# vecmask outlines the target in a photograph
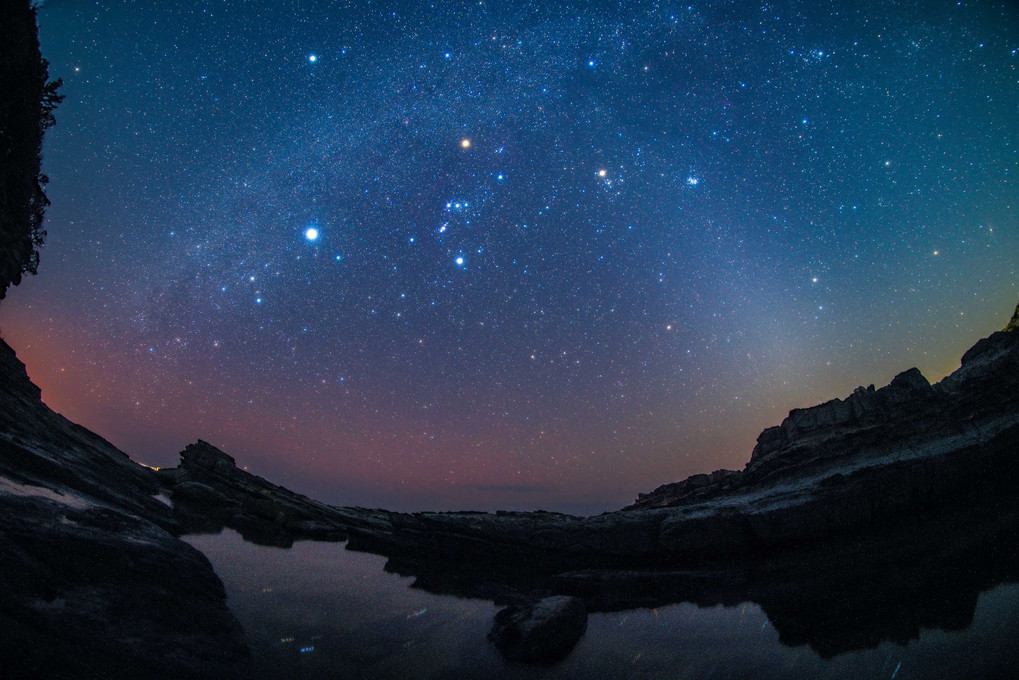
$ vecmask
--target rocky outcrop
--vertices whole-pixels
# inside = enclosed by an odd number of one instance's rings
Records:
[[[0,451],[0,474],[24,482],[49,487],[59,486],[135,513],[171,531],[179,529],[165,504],[154,498],[161,489],[152,471],[131,461],[127,456],[101,437],[55,413],[42,403],[40,390],[29,379],[24,365],[9,346],[0,341]]]
[[[1018,303],[1016,309],[1012,317],[1009,322],[1004,329],[1005,332],[1019,330],[1019,305]]]
[[[175,516],[190,532],[218,531],[225,525],[238,531],[247,539],[257,543],[287,547],[295,540],[304,539],[337,541],[346,539],[345,525],[357,521],[355,513],[330,507],[267,481],[238,468],[235,459],[209,443],[199,440],[182,450],[180,465],[176,468],[158,470],[156,474],[173,499]]]
[[[740,487],[742,475],[739,471],[721,469],[708,474],[695,474],[684,480],[659,486],[651,492],[638,494],[637,502],[625,509],[643,509],[687,504],[716,497],[725,493],[734,491]]]
[[[962,560],[950,547],[935,545],[947,526],[961,517],[989,517],[956,527],[958,546],[1001,520],[1000,532],[966,550],[996,564],[1016,546],[1016,452],[1019,445],[1019,331],[1002,331],[980,341],[964,355],[959,369],[933,386],[914,368],[882,388],[859,388],[846,398],[791,412],[781,425],[764,431],[743,471],[721,470],[660,487],[623,510],[586,518],[547,512],[404,513],[326,506],[239,469],[232,457],[202,440],[184,449],[179,467],[153,472],[136,465],[104,440],[50,412],[9,348],[0,347],[0,506],[23,524],[0,528],[3,553],[14,556],[0,566],[9,590],[0,599],[0,621],[27,622],[25,639],[52,643],[65,663],[73,654],[97,664],[129,663],[156,678],[164,667],[185,678],[196,667],[243,660],[243,645],[222,600],[222,591],[203,558],[173,537],[178,532],[234,527],[251,540],[285,546],[304,538],[350,541],[347,547],[387,555],[391,571],[418,576],[417,586],[490,598],[514,605],[500,616],[492,635],[508,658],[545,661],[569,650],[580,621],[570,600],[545,598],[561,595],[579,596],[588,610],[652,600],[726,603],[746,598],[760,603],[792,640],[815,640],[803,601],[790,595],[789,574],[799,574],[795,590],[833,598],[849,585],[815,574],[843,571],[847,558],[863,565],[860,554],[892,555],[871,570],[860,569],[859,592],[867,594],[875,576],[904,560],[924,565],[931,550]],[[555,653],[519,641],[559,637]],[[540,633],[547,620],[564,621],[562,637]],[[173,654],[150,642],[160,634],[175,642]],[[842,649],[834,641],[810,641],[824,654]],[[44,668],[49,657],[24,655],[31,669]],[[174,618],[187,622],[177,633],[164,631]],[[112,641],[109,648],[93,643],[97,630]],[[852,603],[840,616],[864,616]],[[161,493],[173,499],[173,511],[155,497]],[[134,629],[145,645],[124,637]],[[114,584],[104,590],[97,573]]]
[[[1002,331],[982,340],[966,353],[958,370],[933,386],[914,368],[897,375],[885,388],[858,388],[849,396],[806,409],[794,409],[781,425],[764,430],[744,471],[721,470],[660,487],[621,511],[585,518],[549,513],[388,513],[376,510],[370,525],[349,527],[352,547],[406,559],[416,555],[494,563],[514,562],[547,569],[596,565],[674,565],[743,560],[793,546],[864,533],[944,507],[963,508],[995,503],[998,497],[1014,494],[1019,433],[1019,331]]]
[[[553,663],[567,655],[586,631],[587,621],[586,608],[581,600],[570,596],[559,595],[547,597],[528,605],[506,607],[497,614],[489,637],[507,659],[527,663]]]
[[[203,555],[176,537],[182,530],[166,503],[158,498],[161,489],[153,471],[134,463],[105,440],[55,414],[41,402],[39,389],[29,381],[25,368],[7,345],[0,342],[0,518],[0,583],[0,675],[6,678],[102,677],[106,678],[243,677],[248,657],[242,631],[225,604],[224,588]]]

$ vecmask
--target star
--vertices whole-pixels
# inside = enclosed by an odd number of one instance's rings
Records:
[[[305,238],[309,241],[315,241],[319,238],[320,234],[318,229],[314,227],[308,227],[304,233]]]
[[[463,138],[460,143],[461,148],[465,149],[469,149],[471,146],[471,140],[468,138]]]
[[[308,59],[309,63],[316,63],[318,59],[318,56],[314,54],[310,54],[309,56],[308,54]]]

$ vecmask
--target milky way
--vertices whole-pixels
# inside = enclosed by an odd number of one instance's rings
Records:
[[[66,94],[44,152],[52,199],[40,275],[10,293],[2,308],[3,329],[53,406],[150,464],[174,464],[176,451],[198,436],[216,443],[261,474],[330,501],[407,508],[547,508],[587,512],[619,507],[639,492],[692,473],[744,465],[759,431],[787,413],[918,365],[932,381],[952,370],[968,344],[1005,324],[1016,301],[1019,245],[1019,10],[1007,2],[442,3],[278,2],[78,3],[51,1],[39,11],[43,49]]]

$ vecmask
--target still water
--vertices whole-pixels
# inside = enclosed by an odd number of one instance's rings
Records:
[[[567,658],[548,668],[506,663],[486,637],[498,608],[490,601],[432,594],[413,587],[413,579],[384,572],[385,557],[345,550],[344,543],[299,542],[287,550],[245,543],[237,533],[225,529],[221,535],[192,535],[185,539],[207,556],[226,586],[228,604],[246,631],[258,678],[429,679],[480,678],[529,678],[575,679],[626,678],[713,680],[732,678],[1018,678],[1019,664],[1014,650],[1019,629],[1019,585],[1003,583],[980,593],[970,626],[954,632],[921,628],[918,637],[901,644],[885,641],[872,648],[822,658],[807,645],[786,646],[764,611],[754,603],[703,608],[689,603],[590,615],[587,632]]]

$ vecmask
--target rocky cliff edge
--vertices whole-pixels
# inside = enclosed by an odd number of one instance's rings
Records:
[[[0,631],[0,678],[156,678],[243,677],[249,655],[239,625],[226,607],[224,588],[204,556],[176,537],[182,531],[153,472],[135,463],[102,438],[50,411],[11,348],[0,341],[0,524]]]

